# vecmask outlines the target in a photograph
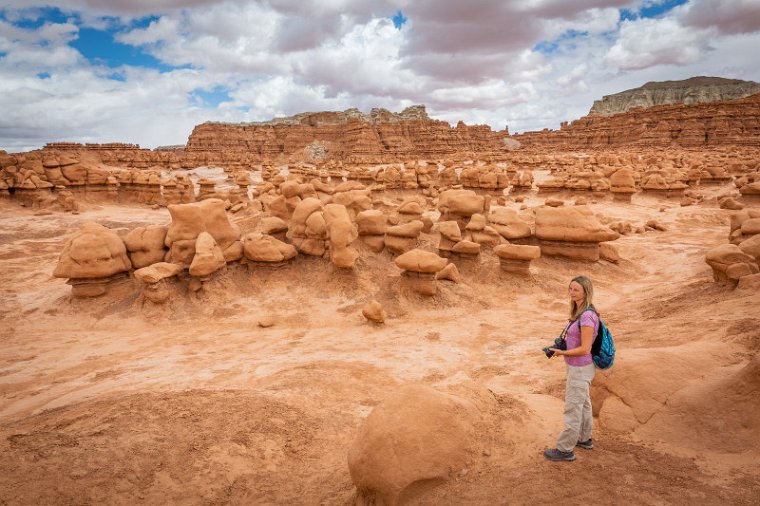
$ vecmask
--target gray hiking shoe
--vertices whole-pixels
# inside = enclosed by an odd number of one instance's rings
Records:
[[[578,441],[576,445],[577,446],[584,449],[589,450],[593,449],[593,442],[591,438],[590,438],[586,441]]]
[[[544,455],[546,458],[552,461],[575,461],[576,457],[573,451],[565,452],[560,450],[556,449],[551,449],[545,450]]]

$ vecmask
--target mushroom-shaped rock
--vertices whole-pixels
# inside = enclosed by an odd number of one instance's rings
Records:
[[[610,176],[610,192],[612,192],[616,200],[627,202],[631,202],[631,195],[637,192],[636,185],[632,170],[628,168],[621,168]]]
[[[414,501],[425,488],[414,486],[424,482],[444,481],[467,466],[470,459],[478,453],[479,437],[488,407],[486,394],[472,398],[440,392],[430,387],[421,385],[408,385],[402,387],[374,408],[363,423],[348,452],[349,472],[363,504],[383,504],[392,505]]]
[[[201,232],[196,240],[194,257],[189,267],[189,272],[192,276],[201,277],[206,277],[217,271],[226,265],[226,261],[223,252],[211,234],[207,232]]]
[[[500,258],[500,265],[503,271],[521,274],[529,274],[530,262],[540,257],[541,253],[541,249],[537,246],[528,245],[502,244],[494,248],[494,253]]]
[[[83,225],[80,229],[65,245],[53,274],[55,277],[81,279],[105,278],[130,270],[132,266],[127,254],[126,246],[120,237],[113,231],[97,223],[90,222]]]
[[[285,243],[269,235],[254,232],[245,235],[243,238],[243,245],[244,255],[246,259],[256,262],[277,263],[285,261],[295,257],[297,253],[296,249],[293,245]]]
[[[69,278],[68,282],[72,287],[72,296],[77,297],[92,297],[105,294],[111,285],[124,278],[124,273],[132,268],[124,242],[115,232],[97,223],[89,222],[84,225],[65,245],[53,274],[57,278]]]
[[[395,264],[400,268],[404,270],[403,275],[408,281],[410,288],[414,291],[423,295],[434,295],[437,291],[437,286],[435,280],[435,273],[444,268],[448,261],[434,253],[418,249],[414,249],[401,255],[394,260]]]
[[[723,244],[707,252],[705,260],[712,269],[715,281],[737,281],[740,277],[758,272],[758,265],[754,257],[742,251],[737,245],[731,244]]]
[[[165,242],[168,227],[153,225],[145,227],[139,227],[129,232],[124,240],[133,268],[138,269],[163,261],[166,253]]]
[[[617,239],[619,234],[600,223],[587,206],[553,208],[545,207],[536,209],[536,236],[540,241],[542,254],[562,256],[584,260],[597,261],[600,257],[598,243]]]
[[[385,319],[387,315],[382,306],[377,300],[372,300],[363,306],[362,312],[363,316],[367,319],[375,323],[384,323]]]
[[[398,267],[404,270],[413,272],[434,274],[442,269],[447,265],[448,261],[434,253],[418,249],[414,249],[397,257],[394,262]]]

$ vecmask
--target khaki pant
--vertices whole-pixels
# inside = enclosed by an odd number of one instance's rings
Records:
[[[590,386],[595,374],[595,367],[593,363],[588,365],[580,367],[566,365],[567,375],[565,395],[564,418],[565,427],[557,442],[557,449],[565,452],[572,451],[578,441],[586,441],[591,438],[592,428],[592,409],[590,395]]]

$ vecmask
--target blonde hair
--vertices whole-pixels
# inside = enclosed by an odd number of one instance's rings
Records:
[[[579,284],[584,289],[584,299],[578,306],[575,301],[570,300],[570,307],[569,316],[572,321],[578,319],[585,310],[593,306],[593,286],[591,280],[585,276],[577,276],[572,279],[570,283],[575,282]]]

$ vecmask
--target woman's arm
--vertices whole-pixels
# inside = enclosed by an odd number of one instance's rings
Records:
[[[552,348],[556,354],[567,356],[578,356],[585,355],[590,353],[593,341],[593,335],[594,327],[588,326],[581,326],[581,346],[568,350],[559,350],[555,348]]]

